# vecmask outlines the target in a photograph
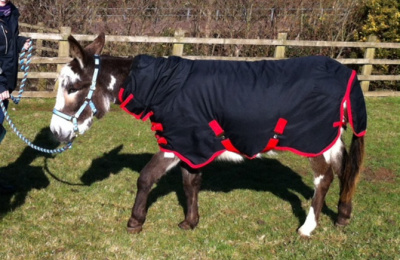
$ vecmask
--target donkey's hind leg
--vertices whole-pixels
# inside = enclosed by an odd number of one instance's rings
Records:
[[[197,225],[199,221],[198,204],[198,195],[201,185],[202,176],[200,171],[192,169],[184,164],[181,169],[182,171],[183,182],[183,186],[187,202],[187,211],[185,216],[185,220],[180,223],[179,227],[186,230],[190,229],[194,229]]]
[[[325,201],[325,197],[330,186],[333,180],[333,171],[330,163],[326,161],[323,155],[321,155],[313,158],[310,158],[311,166],[314,172],[314,181],[315,191],[312,200],[310,209],[304,224],[300,227],[298,231],[301,236],[308,237],[310,236],[312,231],[316,228],[321,211]]]
[[[179,158],[165,158],[164,152],[157,152],[151,159],[141,171],[139,177],[137,181],[137,193],[131,216],[128,222],[127,229],[129,233],[138,233],[142,230],[142,226],[145,221],[147,212],[147,203],[148,197],[152,187],[167,171],[175,166],[179,162]]]

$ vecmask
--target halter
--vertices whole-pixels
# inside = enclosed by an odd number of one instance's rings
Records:
[[[86,107],[89,105],[94,115],[96,114],[97,110],[93,102],[92,101],[93,94],[96,89],[96,87],[97,79],[100,68],[100,56],[98,55],[94,55],[95,63],[95,67],[89,92],[84,102],[79,109],[75,114],[76,115],[68,115],[54,108],[53,110],[53,114],[73,123],[74,127],[74,131],[77,135],[79,131],[77,122],[79,117]]]
[[[72,148],[72,144],[71,142],[61,148],[55,149],[48,149],[38,146],[34,144],[23,135],[19,131],[13,123],[11,119],[8,114],[7,110],[2,100],[0,100],[0,106],[2,110],[6,120],[9,124],[12,129],[16,134],[19,138],[32,148],[38,151],[50,154],[61,153],[67,150]],[[23,52],[22,53],[19,58],[20,60],[21,70],[24,70],[24,75],[20,85],[20,89],[17,97],[10,95],[11,99],[15,104],[19,104],[23,93],[29,70],[30,66],[29,65],[31,61],[33,46],[32,44],[29,49]],[[26,59],[23,57],[27,54]]]

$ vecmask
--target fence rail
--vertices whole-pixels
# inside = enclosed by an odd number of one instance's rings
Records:
[[[350,42],[318,41],[286,40],[287,35],[284,33],[279,34],[277,39],[241,39],[201,38],[185,37],[183,31],[177,30],[174,37],[132,36],[106,35],[106,41],[111,42],[148,43],[163,44],[168,43],[173,45],[172,54],[191,59],[210,59],[233,60],[244,60],[251,61],[263,59],[269,59],[273,60],[286,58],[285,53],[287,47],[317,47],[360,48],[365,51],[364,58],[358,59],[336,59],[343,64],[351,64],[362,65],[362,71],[359,76],[364,93],[370,96],[400,96],[400,93],[396,91],[369,91],[369,83],[372,81],[400,81],[400,75],[372,75],[372,69],[374,65],[400,65],[400,59],[395,60],[387,59],[375,59],[375,50],[379,48],[392,49],[400,49],[400,43],[386,43],[378,42],[375,36],[369,37],[368,42]],[[41,25],[28,27],[39,31],[37,32],[22,32],[21,35],[29,37],[37,42],[41,43],[44,41],[53,41],[58,43],[58,49],[44,48],[37,45],[38,50],[55,51],[58,53],[58,57],[46,57],[34,56],[32,59],[32,64],[57,64],[57,70],[50,72],[30,72],[28,78],[43,79],[57,79],[61,66],[71,60],[68,56],[69,52],[69,48],[67,39],[71,32],[71,28],[67,27],[61,27],[60,30],[45,28]],[[275,53],[273,57],[228,57],[206,56],[185,56],[183,50],[184,44],[236,45],[254,45],[275,46]],[[26,97],[55,97],[55,91],[57,87],[55,84],[53,91],[36,91],[26,92]],[[78,41],[92,41],[97,35],[93,35],[73,34]],[[22,73],[19,73],[19,77],[22,77]]]

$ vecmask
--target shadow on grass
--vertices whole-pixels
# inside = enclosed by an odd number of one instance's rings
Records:
[[[306,213],[301,205],[302,200],[295,194],[298,193],[308,200],[313,196],[313,189],[304,183],[299,175],[275,159],[256,159],[239,164],[220,162],[213,163],[203,169],[203,176],[202,191],[227,192],[238,189],[244,189],[271,193],[285,201],[291,205],[293,214],[298,218],[300,224],[306,219]],[[43,157],[45,161],[53,155],[42,153],[26,147],[16,161],[0,169],[0,181],[14,186],[17,190],[12,194],[0,194],[0,218],[24,204],[29,192],[34,189],[45,189],[50,183],[44,168],[29,165],[38,158]],[[124,145],[119,145],[101,157],[94,160],[88,170],[82,175],[81,180],[83,184],[88,186],[96,182],[106,179],[112,174],[117,174],[124,168],[129,168],[133,171],[139,172],[151,158],[153,154],[119,154]],[[182,179],[179,169],[175,168],[168,174],[161,178],[156,187],[151,191],[148,203],[148,208],[160,198],[172,192],[176,193],[181,206],[186,212],[186,201],[182,186]],[[53,139],[50,129],[47,127],[42,129],[33,141],[37,145],[52,149],[58,147],[59,143]],[[337,214],[325,206],[322,212],[331,217],[333,222]],[[48,174],[57,180],[63,182],[47,171]],[[64,183],[69,186],[76,184]]]
[[[299,225],[303,223],[306,217],[306,213],[301,204],[304,198],[310,199],[313,195],[313,188],[304,183],[300,175],[283,165],[278,160],[272,159],[257,159],[255,160],[248,160],[243,163],[239,164],[223,162],[215,162],[206,167],[202,171],[203,175],[202,190],[218,192],[228,192],[238,189],[244,189],[270,193],[278,197],[291,205],[292,211],[299,221]],[[116,174],[124,168],[129,168],[134,171],[139,172],[151,158],[153,154],[119,154],[123,147],[121,144],[110,151],[100,158],[94,160],[88,170],[82,175],[81,180],[85,185],[90,185],[97,181],[101,181],[108,178],[112,174]],[[182,184],[182,179],[178,167],[177,167],[160,179],[157,186],[150,192],[148,203],[148,208],[160,198],[174,192],[176,193],[180,204],[185,212],[186,210],[186,202]],[[334,223],[337,214],[324,205],[323,213],[329,216]],[[300,194],[305,197],[300,199],[296,193]]]
[[[0,218],[4,217],[7,213],[12,211],[24,204],[29,192],[34,189],[45,189],[50,183],[44,171],[43,167],[29,165],[39,157],[48,158],[52,157],[52,155],[36,151],[27,146],[16,160],[16,161],[6,166],[0,168],[0,182],[15,187],[15,192],[8,194],[0,194]],[[55,148],[60,144],[53,139],[49,126],[40,130],[32,142],[36,145],[50,149]],[[7,152],[5,148],[2,146],[3,151]]]
[[[88,186],[96,182],[104,180],[108,178],[112,174],[117,174],[124,168],[128,168],[134,171],[139,172],[151,158],[153,155],[149,153],[143,154],[122,154],[119,152],[123,149],[123,145],[119,145],[110,151],[105,153],[102,157],[93,160],[91,165],[88,170],[84,172],[80,179],[84,185]]]

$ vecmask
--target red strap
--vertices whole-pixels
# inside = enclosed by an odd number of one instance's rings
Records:
[[[225,139],[221,141],[222,145],[229,151],[230,151],[240,154],[239,150],[236,149],[233,145],[229,139]]]
[[[282,135],[287,124],[287,120],[283,118],[279,118],[279,119],[274,130],[274,132],[278,135]],[[217,136],[221,136],[224,132],[222,128],[215,119],[214,121],[209,122],[209,125],[216,135]],[[273,149],[277,146],[279,142],[279,138],[270,138],[270,139],[263,151],[264,152],[266,152]],[[240,153],[233,145],[231,141],[229,139],[225,139],[221,141],[222,145],[224,146],[226,150],[231,151],[236,153]]]
[[[136,119],[140,119],[142,117],[143,113],[142,111],[141,113],[137,115],[138,114],[130,113],[130,114],[134,116]]]
[[[133,116],[137,119],[141,119],[144,112],[139,113],[141,114],[136,114],[130,111],[126,108],[127,104],[133,99],[134,99],[134,95],[132,94],[130,94],[122,103],[120,106],[124,111]],[[120,94],[124,91],[120,90]],[[120,96],[121,102],[122,100],[122,96]]]
[[[346,122],[340,121],[342,122],[335,122],[333,123],[333,127],[336,127],[334,128],[338,127],[342,127],[346,125]]]
[[[287,124],[287,120],[282,118],[279,118],[279,119],[275,128],[274,131],[277,134],[282,135]]]
[[[224,134],[224,130],[222,128],[216,120],[212,120],[209,124],[210,128],[211,128],[217,137],[218,137]],[[222,141],[221,139],[221,143],[225,148],[226,150],[237,153],[240,153],[233,145],[229,139],[223,139]]]
[[[215,135],[218,136],[222,135],[224,132],[224,131],[217,121],[215,120],[214,120],[210,122],[209,123],[210,128],[214,131]]]
[[[151,130],[154,131],[163,131],[163,127],[161,123],[152,122]]]
[[[277,135],[282,135],[287,124],[287,120],[283,118],[279,118],[279,119],[275,127],[274,131],[276,135],[273,138],[270,138],[270,139],[263,151],[264,152],[275,149],[279,142],[278,136]]]
[[[119,106],[124,107],[135,97],[133,96],[135,95],[131,94],[124,100],[122,100],[122,96],[120,97],[121,99],[122,104]],[[122,90],[120,93],[123,92]]]
[[[274,138],[270,138],[270,139],[266,146],[262,152],[266,152],[274,149],[277,145],[279,141],[279,139]]]
[[[166,145],[168,142],[167,141],[164,137],[161,137],[157,138],[157,143],[161,145]]]
[[[142,119],[142,121],[145,121],[151,117],[154,113],[155,112],[151,111],[147,113]]]

